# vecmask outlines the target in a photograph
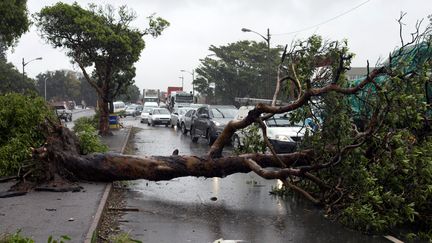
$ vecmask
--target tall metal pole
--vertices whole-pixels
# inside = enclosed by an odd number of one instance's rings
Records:
[[[22,58],[22,80],[24,83],[25,79],[25,66],[31,62],[37,60],[42,60],[42,57],[38,57],[38,58],[33,59],[27,62],[26,63],[24,58]],[[46,99],[46,78],[45,80],[45,101]]]
[[[190,72],[186,70],[183,69],[179,71],[184,72],[186,72],[192,75],[192,93],[194,97],[194,70],[191,71],[193,72]]]
[[[26,64],[24,60],[24,58],[22,58],[22,80],[24,83],[25,79],[25,72],[24,68]]]
[[[192,91],[193,97],[195,97],[194,90],[194,70],[192,70]]]
[[[271,87],[271,81],[272,83],[271,74],[271,67],[270,50],[270,32],[268,27],[267,32],[267,40],[266,38],[267,44],[267,53],[268,71],[268,83],[267,81],[268,87],[268,98],[271,98],[271,92],[272,94]]]
[[[180,77],[179,78],[181,79],[182,83],[182,89],[184,92],[183,88],[184,90],[184,79],[183,75]]]
[[[46,85],[46,76],[44,79],[44,92],[45,102],[47,99]]]
[[[266,96],[267,95],[269,96],[266,98],[271,98],[271,92],[272,92],[270,88],[271,86],[271,68],[270,49],[270,41],[271,37],[269,28],[267,28],[267,37],[266,37],[261,34],[257,32],[246,28],[242,28],[241,31],[246,32],[252,32],[262,37],[267,43],[267,68],[268,76],[267,85],[264,86],[267,87],[267,91],[268,92],[264,91]],[[269,91],[269,95],[268,93]]]

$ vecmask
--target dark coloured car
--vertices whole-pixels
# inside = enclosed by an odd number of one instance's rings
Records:
[[[206,138],[209,145],[212,145],[217,138],[222,132],[228,122],[234,119],[238,111],[234,106],[207,106],[198,108],[192,118],[192,122],[190,130],[192,142],[197,142],[200,137]]]

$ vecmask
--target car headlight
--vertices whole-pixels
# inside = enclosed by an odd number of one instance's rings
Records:
[[[154,120],[159,120],[159,117],[154,117]]]
[[[213,121],[214,125],[218,127],[221,126],[222,126],[222,124],[216,121]]]
[[[291,137],[284,135],[276,135],[275,138],[277,140],[287,142],[294,142],[294,141]]]

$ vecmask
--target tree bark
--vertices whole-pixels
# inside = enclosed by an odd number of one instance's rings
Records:
[[[253,154],[246,154],[241,156],[210,159],[207,157],[185,156],[162,156],[142,157],[130,156],[112,153],[105,153],[103,154],[93,154],[86,156],[77,156],[64,154],[62,163],[67,170],[71,172],[80,179],[95,181],[104,181],[127,180],[145,179],[154,181],[165,180],[169,180],[174,178],[187,176],[202,177],[224,177],[236,173],[247,173],[252,171],[246,162],[249,158],[257,162],[261,167],[280,167],[280,164],[273,155]],[[287,164],[307,164],[311,157],[311,151],[281,155],[280,158]]]
[[[98,153],[87,155],[81,155],[79,146],[76,136],[68,129],[61,126],[54,125],[54,129],[51,132],[52,136],[48,137],[47,141],[44,146],[33,150],[33,158],[45,165],[45,181],[56,180],[60,177],[72,181],[76,180],[103,181],[129,180],[144,179],[156,181],[163,180],[169,180],[178,177],[190,176],[201,177],[224,177],[236,173],[246,173],[252,171],[247,161],[251,159],[263,168],[268,167],[280,167],[280,162],[277,158],[270,154],[245,154],[237,156],[218,158],[214,159],[208,156],[201,157],[193,156],[181,156],[177,155],[167,156],[150,156],[142,157],[126,155],[115,153]],[[314,155],[312,150],[279,155],[279,158],[287,165],[308,165]]]
[[[109,103],[103,99],[101,97],[99,100],[99,110],[100,114],[99,121],[99,135],[104,136],[112,135],[112,132],[110,131],[109,122]]]

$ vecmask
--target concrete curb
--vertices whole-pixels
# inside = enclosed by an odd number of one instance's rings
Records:
[[[105,209],[106,203],[112,188],[112,183],[107,183],[103,194],[97,210],[92,223],[86,235],[84,242],[87,243],[91,243],[92,241],[93,235],[96,231],[99,225],[102,214]]]
[[[101,217],[106,207],[106,203],[109,196],[111,192],[112,187],[112,183],[107,183],[96,213],[88,231],[85,238],[84,243],[91,243],[92,241],[93,236],[99,226]],[[122,148],[120,152],[123,154],[129,140],[130,135],[132,128],[133,127],[128,127],[128,131],[125,140],[124,139]]]

